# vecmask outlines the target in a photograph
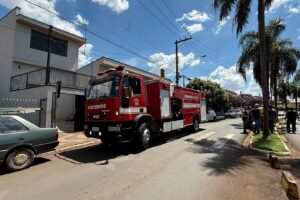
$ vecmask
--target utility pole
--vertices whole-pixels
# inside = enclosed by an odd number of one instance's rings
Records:
[[[50,84],[50,59],[52,44],[51,46],[52,34],[52,27],[53,29],[52,25],[49,26],[48,35],[48,50],[47,59],[46,74],[46,79],[45,84],[48,85]]]
[[[179,62],[178,53],[178,44],[185,41],[192,39],[191,35],[190,37],[178,40],[177,42],[177,40],[175,41],[176,49],[176,85],[178,85],[179,81],[179,71],[178,66]]]

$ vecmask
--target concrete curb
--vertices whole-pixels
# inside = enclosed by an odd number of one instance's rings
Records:
[[[290,172],[286,171],[282,171],[281,181],[280,182],[283,188],[287,195],[293,198],[298,199],[299,199],[299,195],[297,185],[295,180],[293,176]]]

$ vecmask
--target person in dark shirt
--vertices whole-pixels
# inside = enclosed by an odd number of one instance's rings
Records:
[[[273,108],[271,104],[269,107],[268,113],[269,117],[269,127],[272,134],[274,131],[274,124],[277,119],[277,113]]]
[[[260,112],[258,108],[258,105],[255,105],[255,109],[254,107],[251,111],[251,114],[255,124],[254,127],[254,133],[257,134],[259,133],[260,129]]]
[[[290,126],[292,123],[292,130],[294,134],[296,130],[296,119],[300,118],[299,117],[298,113],[297,112],[292,109],[294,108],[290,108],[287,112],[286,114],[287,124],[287,131],[289,134],[290,130]]]
[[[248,107],[245,106],[242,114],[243,126],[243,133],[246,134],[247,134],[247,127],[249,119],[249,112]]]

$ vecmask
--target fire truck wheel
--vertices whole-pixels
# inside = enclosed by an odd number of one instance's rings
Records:
[[[151,133],[147,123],[143,123],[143,125],[142,123],[138,129],[137,146],[138,144],[139,149],[143,150],[147,150],[145,149],[149,148],[150,141],[151,137]]]
[[[200,131],[199,130],[199,120],[196,118],[194,118],[193,123],[193,127],[192,127],[194,132]]]

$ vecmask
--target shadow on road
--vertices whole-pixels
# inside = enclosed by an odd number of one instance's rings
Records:
[[[31,166],[32,167],[46,163],[50,161],[49,159],[41,157],[36,157],[34,160],[34,161]],[[0,166],[0,175],[10,174],[11,173],[15,173],[8,170],[3,166]]]
[[[232,126],[236,129],[243,129],[243,123],[239,123],[235,124],[229,124]]]
[[[74,164],[91,163],[98,165],[105,165],[109,164],[109,161],[118,157],[141,153],[135,146],[135,144],[130,143],[126,144],[119,144],[108,147],[101,144],[82,148],[63,152],[54,155],[59,158]],[[158,138],[153,141],[151,149],[155,147],[166,143],[171,142],[186,136],[192,134],[189,129],[184,129],[181,131],[176,131],[169,133],[163,137]],[[204,130],[203,128],[198,131]]]
[[[239,143],[231,139],[221,138],[216,139],[218,140],[209,140],[205,139],[198,141],[187,141],[194,143],[193,147],[189,148],[188,151],[201,154],[207,154],[212,153],[217,154],[212,157],[210,157],[203,161],[201,161],[201,165],[206,168],[211,169],[209,175],[214,175],[218,176],[227,173],[231,173],[236,170],[238,170],[246,166],[251,166],[252,162],[247,158],[249,155],[249,151],[242,148]]]

